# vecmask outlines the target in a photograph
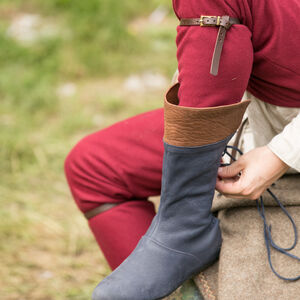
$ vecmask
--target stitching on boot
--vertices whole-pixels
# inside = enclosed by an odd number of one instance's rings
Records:
[[[166,246],[154,239],[148,236],[144,236],[146,237],[154,243],[161,247],[169,250],[173,252],[187,256],[193,257],[195,259],[200,262],[201,262],[201,260],[193,254],[185,252],[171,248],[170,248]]]

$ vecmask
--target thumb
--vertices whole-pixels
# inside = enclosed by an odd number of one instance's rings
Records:
[[[239,161],[235,161],[235,162],[228,166],[222,167],[221,166],[218,170],[218,176],[222,178],[231,178],[236,176],[239,175],[239,174],[243,168]]]

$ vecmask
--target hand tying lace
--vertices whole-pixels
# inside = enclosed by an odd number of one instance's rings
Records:
[[[250,199],[254,200],[258,199],[265,190],[288,170],[289,166],[287,165],[281,160],[266,146],[254,149],[243,155],[233,163],[231,165],[219,168],[216,188],[219,192],[228,197],[236,199]]]

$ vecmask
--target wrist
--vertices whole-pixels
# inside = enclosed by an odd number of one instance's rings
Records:
[[[279,171],[278,172],[282,173],[282,174],[286,172],[290,167],[284,160],[275,153],[274,152],[269,145],[264,146],[264,147],[268,155],[272,157],[272,163],[274,167],[275,168]]]

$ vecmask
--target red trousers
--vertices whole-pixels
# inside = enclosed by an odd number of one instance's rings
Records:
[[[105,203],[116,203],[120,204],[90,219],[89,224],[94,235],[112,269],[116,268],[131,252],[135,247],[140,238],[147,230],[155,214],[153,203],[147,200],[148,196],[160,195],[163,151],[163,109],[157,109],[120,122],[84,138],[75,146],[68,156],[65,162],[65,170],[70,188],[77,205],[82,212],[86,212]]]
[[[135,247],[138,241],[148,228],[155,213],[153,204],[146,199],[150,196],[159,195],[161,186],[163,147],[163,109],[158,109],[123,121],[86,137],[75,146],[66,159],[65,168],[66,175],[74,198],[80,210],[86,212],[105,203],[117,203],[120,204],[90,219],[89,224],[94,235],[110,265],[114,269],[126,258]],[[179,27],[177,38],[180,89],[179,93],[180,105],[202,107],[224,105],[239,102],[247,85],[252,65],[252,54],[251,35],[247,27],[240,25],[231,28],[227,34],[220,65],[219,76],[215,77],[209,74],[210,62],[218,28]],[[195,7],[190,10],[190,6],[180,1],[174,1],[177,15],[181,17],[198,17],[201,13]],[[216,14],[224,15],[227,11],[217,5],[210,9]]]

